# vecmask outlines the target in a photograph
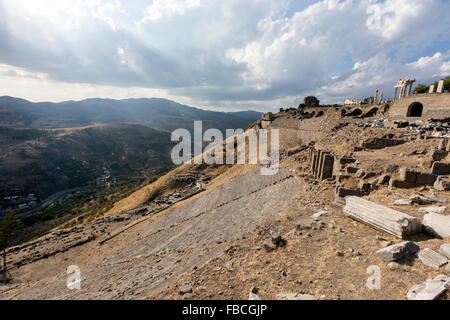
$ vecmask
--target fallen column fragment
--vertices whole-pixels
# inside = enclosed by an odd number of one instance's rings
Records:
[[[423,220],[423,224],[425,231],[437,236],[444,238],[450,238],[450,216],[445,216],[440,214],[434,213],[429,213],[424,216]]]
[[[437,270],[448,263],[448,260],[439,254],[432,250],[428,248],[426,248],[420,251],[418,254],[419,259],[421,260],[423,264]]]
[[[445,293],[450,285],[450,277],[443,275],[439,275],[433,279],[428,279],[423,283],[415,286],[411,288],[407,295],[407,300],[433,300]]]
[[[408,236],[419,232],[422,230],[422,226],[418,219],[416,218],[395,210],[372,202],[358,197],[350,196],[346,198],[346,204],[343,210],[345,214],[356,220],[368,225],[373,228],[387,233],[403,239]]]

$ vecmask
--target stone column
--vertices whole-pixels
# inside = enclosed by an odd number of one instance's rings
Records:
[[[437,91],[437,93],[443,93],[444,91],[444,80],[440,80],[438,84]]]
[[[394,90],[393,101],[396,101],[397,97],[397,93],[398,87],[394,87]]]
[[[405,86],[402,86],[401,89],[400,94],[400,98],[403,98],[404,96],[405,90]]]
[[[430,85],[429,89],[429,93],[434,93],[434,88],[435,86],[434,85]]]
[[[411,95],[413,83],[410,83],[409,90],[408,96],[409,95]]]
[[[383,102],[383,90],[380,95],[380,99],[378,104],[382,104]]]
[[[374,98],[373,104],[377,104],[378,99],[378,95],[379,91],[377,90],[376,90]]]

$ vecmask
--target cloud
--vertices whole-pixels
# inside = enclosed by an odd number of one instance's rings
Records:
[[[439,52],[432,56],[421,57],[416,61],[405,64],[400,63],[381,53],[363,62],[357,62],[353,68],[351,73],[341,77],[315,91],[316,94],[321,92],[322,96],[332,100],[338,96],[341,100],[345,97],[351,97],[361,99],[370,96],[378,89],[384,91],[387,100],[392,93],[394,82],[400,78],[415,78],[420,82],[431,82],[433,78],[442,77],[447,75],[444,69],[450,58],[450,51],[444,54]]]
[[[343,102],[346,97],[360,98],[371,95],[375,89],[385,90],[387,96],[398,78],[415,77],[423,83],[448,74],[450,67],[450,34],[450,2],[443,0],[322,0],[311,4],[309,0],[302,5],[295,1],[257,0],[208,0],[138,0],[131,2],[107,0],[25,0],[18,2],[11,0],[0,0],[0,38],[0,63],[30,73],[44,75],[43,81],[65,89],[47,90],[48,100],[52,100],[53,91],[63,93],[72,83],[79,98],[92,94],[97,86],[102,93],[119,92],[126,96],[127,88],[136,95],[142,96],[153,92],[197,106],[212,108],[254,108],[272,110],[294,104],[299,98],[313,93],[326,103]],[[44,91],[34,84],[35,95],[42,97]],[[1,89],[8,92],[8,84]]]
[[[146,8],[144,17],[139,23],[145,23],[149,21],[153,21],[161,19],[167,17],[171,17],[175,15],[183,15],[185,11],[191,9],[196,8],[201,6],[202,2],[201,0],[154,0],[152,4]]]

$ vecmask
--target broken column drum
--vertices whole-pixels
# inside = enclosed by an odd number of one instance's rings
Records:
[[[345,214],[356,220],[361,222],[373,228],[403,239],[422,230],[422,226],[419,220],[406,214],[355,196],[350,196],[346,198],[346,204],[343,210]]]

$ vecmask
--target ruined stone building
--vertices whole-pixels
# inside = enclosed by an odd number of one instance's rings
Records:
[[[394,87],[394,100],[390,108],[390,116],[396,117],[415,118],[421,117],[428,118],[445,118],[450,117],[450,93],[444,91],[444,80],[440,80],[436,92],[434,92],[434,85],[430,86],[430,90],[429,93],[415,94],[410,94],[412,82],[412,80],[407,80],[401,79]],[[401,83],[402,85],[399,98],[395,99],[398,88]]]

